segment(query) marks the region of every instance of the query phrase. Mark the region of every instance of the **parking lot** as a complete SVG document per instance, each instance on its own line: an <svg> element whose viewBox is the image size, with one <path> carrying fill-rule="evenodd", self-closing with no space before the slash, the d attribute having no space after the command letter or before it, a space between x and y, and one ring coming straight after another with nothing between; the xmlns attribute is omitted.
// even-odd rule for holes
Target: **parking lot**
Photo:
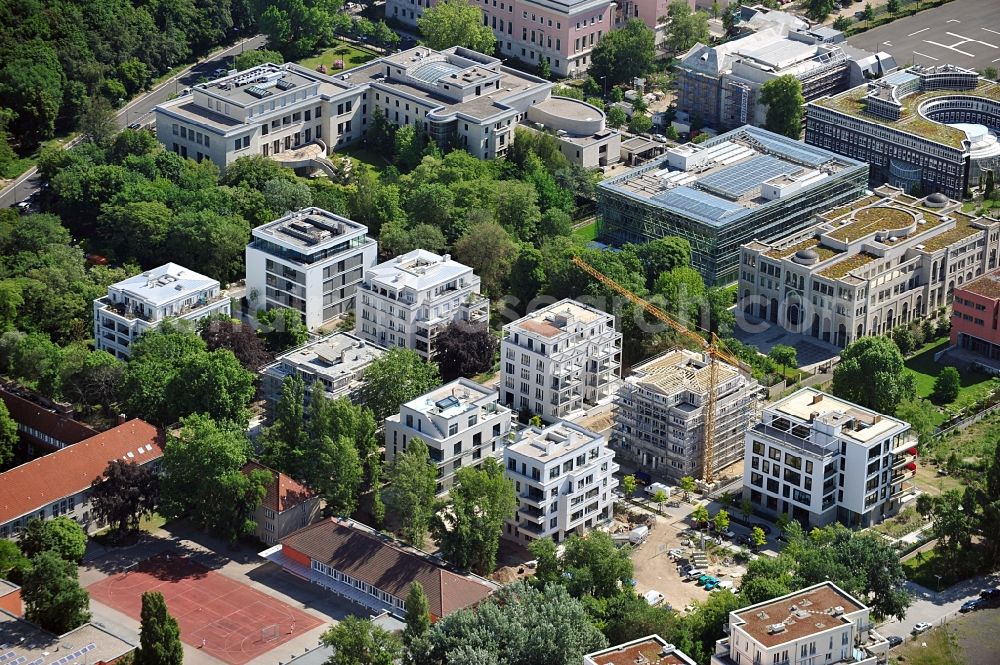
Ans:
<svg viewBox="0 0 1000 665"><path fill-rule="evenodd" d="M996 0L957 0L940 6L859 34L849 39L848 44L871 51L885 51L893 55L900 66L911 64L936 65L949 64L981 70L989 66L1000 67L1000 14Z"/></svg>

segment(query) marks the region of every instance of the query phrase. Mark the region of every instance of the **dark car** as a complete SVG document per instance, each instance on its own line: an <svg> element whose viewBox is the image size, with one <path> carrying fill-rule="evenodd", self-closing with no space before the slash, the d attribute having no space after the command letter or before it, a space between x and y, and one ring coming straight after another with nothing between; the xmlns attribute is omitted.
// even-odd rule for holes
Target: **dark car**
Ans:
<svg viewBox="0 0 1000 665"><path fill-rule="evenodd" d="M994 589L987 589L980 592L980 598L987 600L996 599L1000 599L1000 589L992 588Z"/></svg>
<svg viewBox="0 0 1000 665"><path fill-rule="evenodd" d="M961 606L959 610L961 613L965 613L973 611L980 606L980 600L974 599L966 602Z"/></svg>
<svg viewBox="0 0 1000 665"><path fill-rule="evenodd" d="M890 648L895 648L903 643L903 638L898 636L889 636L887 639Z"/></svg>

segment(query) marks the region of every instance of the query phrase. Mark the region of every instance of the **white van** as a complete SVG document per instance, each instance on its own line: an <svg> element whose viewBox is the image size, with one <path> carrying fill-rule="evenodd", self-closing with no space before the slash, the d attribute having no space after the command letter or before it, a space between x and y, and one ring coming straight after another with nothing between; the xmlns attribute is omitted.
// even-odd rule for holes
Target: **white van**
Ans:
<svg viewBox="0 0 1000 665"><path fill-rule="evenodd" d="M651 501L658 491L664 492L665 497L669 499L671 492L671 487L659 482L655 482L648 485L644 488L644 492Z"/></svg>

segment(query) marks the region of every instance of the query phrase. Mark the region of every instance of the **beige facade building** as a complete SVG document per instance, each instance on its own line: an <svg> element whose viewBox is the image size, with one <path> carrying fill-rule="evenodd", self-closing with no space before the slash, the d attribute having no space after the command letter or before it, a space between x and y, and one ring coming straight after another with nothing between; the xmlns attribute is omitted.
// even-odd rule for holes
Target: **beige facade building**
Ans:
<svg viewBox="0 0 1000 665"><path fill-rule="evenodd" d="M961 203L937 193L919 199L885 185L868 196L818 215L814 227L774 242L753 241L741 247L739 271L739 303L747 314L842 347L865 335L883 335L895 327L924 317L951 302L953 289L997 266L1000 243L1000 222L961 213Z"/></svg>
<svg viewBox="0 0 1000 665"><path fill-rule="evenodd" d="M242 468L245 474L258 470L264 471L270 474L272 479L266 487L265 497L255 512L253 518L256 524L254 536L266 544L273 545L288 535L316 521L321 516L321 502L320 497L303 485L285 474L264 466L256 462L249 462Z"/></svg>

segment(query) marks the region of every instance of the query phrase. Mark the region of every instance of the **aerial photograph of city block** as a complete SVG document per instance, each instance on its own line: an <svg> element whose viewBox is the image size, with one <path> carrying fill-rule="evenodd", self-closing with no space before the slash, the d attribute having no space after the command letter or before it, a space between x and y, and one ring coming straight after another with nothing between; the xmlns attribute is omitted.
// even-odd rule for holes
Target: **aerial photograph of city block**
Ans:
<svg viewBox="0 0 1000 665"><path fill-rule="evenodd" d="M978 0L0 0L0 665L998 665L1000 659L1000 3Z"/></svg>

